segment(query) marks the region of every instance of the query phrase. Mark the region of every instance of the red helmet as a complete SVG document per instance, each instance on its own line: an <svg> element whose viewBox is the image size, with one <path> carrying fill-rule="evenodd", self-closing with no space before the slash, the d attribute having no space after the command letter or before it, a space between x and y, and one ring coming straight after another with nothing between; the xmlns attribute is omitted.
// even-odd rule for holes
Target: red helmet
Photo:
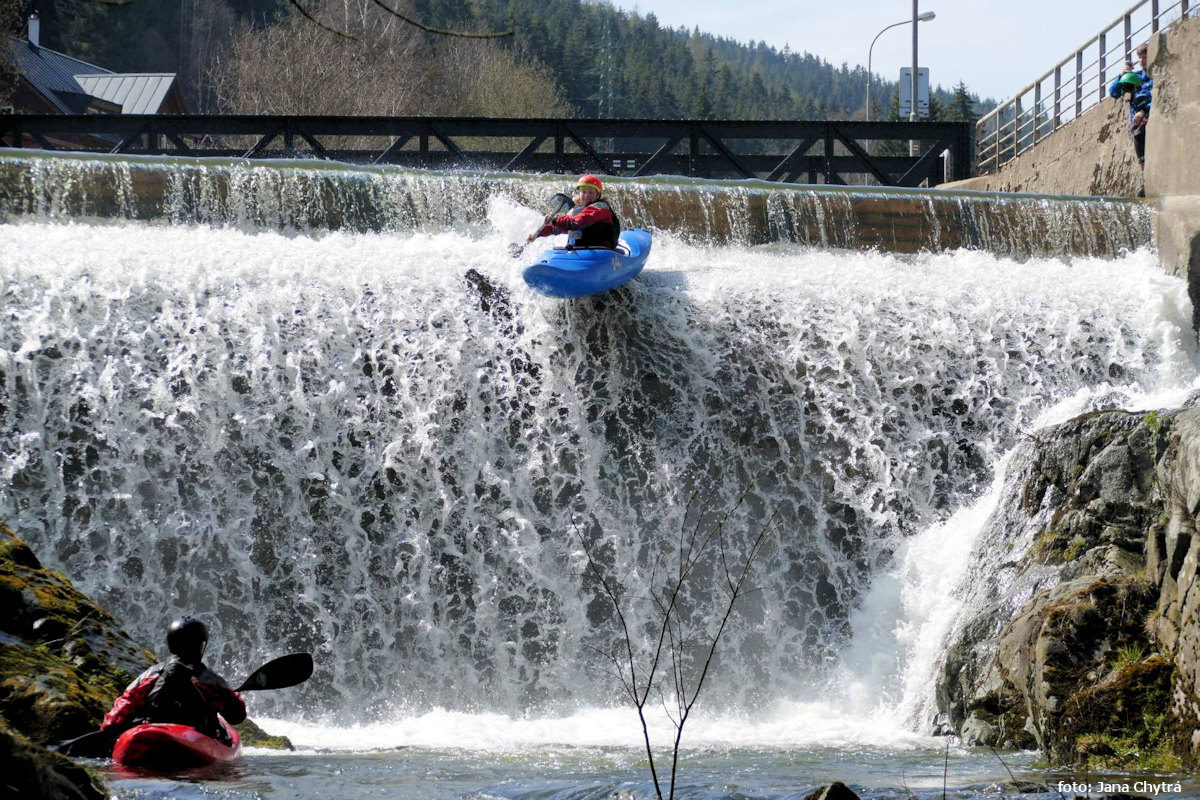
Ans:
<svg viewBox="0 0 1200 800"><path fill-rule="evenodd" d="M586 174L579 178L576 185L578 187L590 187L595 189L598 194L602 194L603 189L602 184L599 178L593 174Z"/></svg>

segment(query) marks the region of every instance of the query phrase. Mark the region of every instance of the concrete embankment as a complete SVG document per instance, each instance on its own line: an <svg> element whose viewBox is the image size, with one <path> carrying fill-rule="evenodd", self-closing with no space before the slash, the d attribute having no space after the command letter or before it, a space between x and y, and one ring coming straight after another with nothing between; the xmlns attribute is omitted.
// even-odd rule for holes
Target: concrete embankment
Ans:
<svg viewBox="0 0 1200 800"><path fill-rule="evenodd" d="M1163 263L1176 274L1187 278L1194 308L1200 308L1200 145L1200 17L1194 17L1151 38L1149 52L1150 69L1156 83L1152 120L1147 127L1146 195L1156 199L1159 210L1155 220L1155 238ZM1193 319L1200 322L1199 313Z"/></svg>
<svg viewBox="0 0 1200 800"><path fill-rule="evenodd" d="M1148 67L1155 81L1152 119L1147 127L1144 184L1146 199L1158 210L1154 217L1154 238L1165 269L1188 280L1193 306L1200 308L1200 146L1200 16L1180 21L1150 37ZM943 187L1008 192L1048 192L1064 194L1134 197L1143 186L1143 176L1135 159L1128 131L1128 110L1124 102L1106 99L1019 157L1005 164L998 172Z"/></svg>

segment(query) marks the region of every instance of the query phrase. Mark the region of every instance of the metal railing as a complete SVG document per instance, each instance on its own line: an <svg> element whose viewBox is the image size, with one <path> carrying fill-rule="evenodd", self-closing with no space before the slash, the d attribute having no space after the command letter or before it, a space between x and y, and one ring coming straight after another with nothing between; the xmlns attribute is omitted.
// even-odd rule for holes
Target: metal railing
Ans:
<svg viewBox="0 0 1200 800"><path fill-rule="evenodd" d="M1152 34L1177 21L1200 13L1200 7L1188 0L1142 0L1032 83L980 119L976 125L976 168L979 175L993 173L1004 163L1032 147L1047 136L1106 98L1109 83L1118 76L1126 61L1138 64L1135 48Z"/></svg>

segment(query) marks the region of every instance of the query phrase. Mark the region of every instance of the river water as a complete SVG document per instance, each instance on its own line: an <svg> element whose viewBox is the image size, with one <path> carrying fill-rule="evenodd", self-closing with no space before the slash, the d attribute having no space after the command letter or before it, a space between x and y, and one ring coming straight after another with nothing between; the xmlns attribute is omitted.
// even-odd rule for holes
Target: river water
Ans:
<svg viewBox="0 0 1200 800"><path fill-rule="evenodd" d="M17 218L0 227L0 283L6 315L0 338L3 396L0 519L125 622L139 641L155 642L172 616L198 613L214 628L209 663L234 680L284 651L313 651L318 671L305 686L249 696L251 716L298 745L292 754L251 751L237 767L180 780L113 775L118 797L644 798L652 795L639 723L612 671L625 645L619 618L588 567L588 551L616 588L640 668L652 653L659 606L689 530L722 530L680 595L681 670L694 678L724 603L724 564L744 562L753 535L774 520L683 734L679 797L788 799L840 779L865 796L992 797L1009 778L1058 781L1035 768L1037 754L972 751L937 736L933 686L975 537L998 501L1005 455L1034 429L1096 407L1154 408L1179 401L1197 382L1187 289L1144 250L1107 258L1013 260L977 251L899 256L786 245L715 244L660 232L644 276L610 296L565 303L530 294L505 246L536 226L537 212L517 198L496 195L473 222L371 232L271 231L259 227ZM647 708L660 776L669 771L671 724L656 701Z"/></svg>

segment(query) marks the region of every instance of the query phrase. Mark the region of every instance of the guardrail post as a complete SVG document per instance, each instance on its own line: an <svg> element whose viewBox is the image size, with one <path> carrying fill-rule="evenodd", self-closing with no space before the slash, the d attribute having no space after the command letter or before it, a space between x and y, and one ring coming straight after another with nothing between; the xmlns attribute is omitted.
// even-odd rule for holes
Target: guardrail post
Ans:
<svg viewBox="0 0 1200 800"><path fill-rule="evenodd" d="M1082 50L1076 52L1076 71L1075 75L1076 91L1076 102L1075 115L1077 119L1083 112L1083 61L1084 55Z"/></svg>
<svg viewBox="0 0 1200 800"><path fill-rule="evenodd" d="M1130 13L1126 13L1124 16L1124 56L1132 60L1133 45L1132 47L1132 21Z"/></svg>
<svg viewBox="0 0 1200 800"><path fill-rule="evenodd" d="M1039 119L1041 112L1042 105L1041 88L1040 82L1034 86L1034 104L1032 112L1032 141L1031 146L1035 145L1039 140Z"/></svg>
<svg viewBox="0 0 1200 800"><path fill-rule="evenodd" d="M1106 38L1106 33L1101 33L1098 38L1099 46L1098 73L1099 83L1099 99L1103 101L1105 94L1105 87L1107 74L1106 69L1106 57L1107 53Z"/></svg>
<svg viewBox="0 0 1200 800"><path fill-rule="evenodd" d="M1160 14L1159 7L1159 0L1152 0L1151 5L1151 31L1156 33L1159 29L1159 18Z"/></svg>
<svg viewBox="0 0 1200 800"><path fill-rule="evenodd" d="M1020 151L1020 134L1022 110L1022 104L1019 97L1014 104L1013 129L1013 141L1011 154L1011 158L1016 158Z"/></svg>
<svg viewBox="0 0 1200 800"><path fill-rule="evenodd" d="M1053 129L1057 129L1061 124L1061 81L1062 65L1060 64L1055 66L1054 75L1054 102L1053 106L1054 110L1053 125Z"/></svg>

